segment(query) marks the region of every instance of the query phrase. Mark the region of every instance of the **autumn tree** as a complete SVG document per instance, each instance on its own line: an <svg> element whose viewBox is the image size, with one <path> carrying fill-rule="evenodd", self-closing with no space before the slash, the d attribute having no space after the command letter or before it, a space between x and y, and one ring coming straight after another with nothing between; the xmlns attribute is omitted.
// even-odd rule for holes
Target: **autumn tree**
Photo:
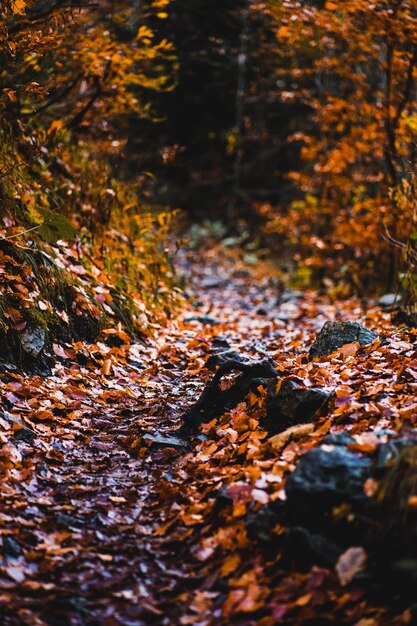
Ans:
<svg viewBox="0 0 417 626"><path fill-rule="evenodd" d="M150 2L140 13L135 3L111 2L64 3L50 0L41 4L18 2L6 3L1 13L3 69L1 76L3 145L4 170L11 170L6 181L15 187L18 175L48 178L61 174L75 195L77 174L83 177L83 168L87 163L90 178L95 170L104 195L106 188L111 187L109 171L105 164L106 159L116 159L121 153L128 131L126 120L131 115L150 116L150 102L145 100L144 92L168 89L173 79L170 70L173 60L171 44L157 36L146 24L148 13L157 12L166 2ZM51 189L44 195L39 184L25 196L18 184L20 199L28 210L34 207L37 194L36 210L63 204L57 192L51 201ZM108 219L108 202L103 195L94 210L104 222ZM95 168L95 158L99 158L100 163ZM84 184L82 192L85 198L86 189ZM29 169L21 170L24 163Z"/></svg>
<svg viewBox="0 0 417 626"><path fill-rule="evenodd" d="M0 5L0 151L1 237L0 262L9 285L0 298L0 334L6 333L7 341L34 319L48 318L43 323L53 331L65 322L67 335L93 336L111 319L120 319L133 332L146 329L148 316L169 311L172 271L167 259L165 238L170 215L146 205L141 172L133 180L125 181L126 159L124 152L132 117L152 117L152 94L171 89L175 81L175 56L172 45L157 30L157 25L166 15L168 0L156 0L143 3L120 1L86 2L54 0L33 1L11 0ZM9 287L18 282L25 284L20 290ZM63 240L74 242L69 250Z"/></svg>
<svg viewBox="0 0 417 626"><path fill-rule="evenodd" d="M409 179L415 165L415 142L416 110L415 87L417 52L416 26L417 8L414 1L386 0L372 3L336 1L300 3L290 2L268 2L263 7L275 22L277 52L287 63L278 71L282 99L295 99L305 103L310 111L307 121L293 133L292 140L300 149L301 163L289 176L304 197L293 204L286 221L273 216L274 211L264 205L260 210L272 217L273 229L281 231L303 248L308 271L323 267L323 256L334 269L361 288L383 272L392 281L395 270L394 255L387 240L405 244L410 220L409 210L400 207L396 198L403 181Z"/></svg>

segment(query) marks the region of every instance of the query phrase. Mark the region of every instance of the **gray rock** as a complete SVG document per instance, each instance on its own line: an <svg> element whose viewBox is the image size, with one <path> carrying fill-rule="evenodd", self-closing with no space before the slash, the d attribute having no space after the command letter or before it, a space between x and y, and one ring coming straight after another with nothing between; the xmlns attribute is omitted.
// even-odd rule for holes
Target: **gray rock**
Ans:
<svg viewBox="0 0 417 626"><path fill-rule="evenodd" d="M291 302L291 303L295 302L296 303L301 300L305 299L305 295L301 292L290 290L284 290L281 296L280 301L283 303Z"/></svg>
<svg viewBox="0 0 417 626"><path fill-rule="evenodd" d="M37 357L43 349L45 345L46 336L46 332L42 327L37 328L27 329L23 331L20 338L21 344L23 351L32 356Z"/></svg>
<svg viewBox="0 0 417 626"><path fill-rule="evenodd" d="M328 445L347 446L355 443L355 439L349 433L345 432L338 433L332 434L324 438L322 443Z"/></svg>
<svg viewBox="0 0 417 626"><path fill-rule="evenodd" d="M296 521L308 526L310 522L323 521L330 516L333 508L344 503L360 505L366 503L366 497L363 486L366 480L372 476L372 462L370 458L361 456L341 446L325 446L310 450L301 458L294 471L288 478L286 484L287 503L292 515Z"/></svg>
<svg viewBox="0 0 417 626"><path fill-rule="evenodd" d="M244 357L237 352L233 350L223 350L215 353L208 357L205 364L205 367L213 371L217 366L222 365L228 361L233 360L243 363L248 361L248 359Z"/></svg>
<svg viewBox="0 0 417 626"><path fill-rule="evenodd" d="M15 559L21 556L23 552L21 547L18 541L14 537L10 536L4 536L2 541L3 543L3 552L4 556Z"/></svg>
<svg viewBox="0 0 417 626"><path fill-rule="evenodd" d="M397 294L393 293L387 293L389 294L385 294L379 298L378 303L382 308L390 309L391 308L396 306L394 305L399 305L401 301L401 297Z"/></svg>
<svg viewBox="0 0 417 626"><path fill-rule="evenodd" d="M287 548L290 552L292 557L303 566L307 563L315 564L326 567L333 568L344 549L327 537L317 533L313 533L302 527L295 527L288 530L286 539L287 543Z"/></svg>
<svg viewBox="0 0 417 626"><path fill-rule="evenodd" d="M378 336L377 334L363 326L355 322L349 322L327 321L318 334L315 341L311 347L309 353L310 359L327 355L332 353L344 345L352 342L357 341L362 345L366 345L372 343Z"/></svg>
<svg viewBox="0 0 417 626"><path fill-rule="evenodd" d="M262 425L272 435L283 431L288 427L297 424L310 422L320 409L325 410L333 394L329 391L320 387L305 387L295 380L288 378L283 380L278 393L275 393L276 382L269 386L267 401L267 415Z"/></svg>
<svg viewBox="0 0 417 626"><path fill-rule="evenodd" d="M217 289L225 287L227 285L228 281L224 279L220 278L211 278L211 279L204 280L202 284L203 288L208 289Z"/></svg>
<svg viewBox="0 0 417 626"><path fill-rule="evenodd" d="M14 430L13 435L15 440L21 440L27 443L32 443L36 437L35 432L29 428L25 426L18 420L9 413L5 411L4 412L0 412L0 416L14 426Z"/></svg>
<svg viewBox="0 0 417 626"><path fill-rule="evenodd" d="M219 320L213 316L209 315L203 315L199 316L192 316L185 318L185 322L187 323L196 321L206 326L212 326L220 324Z"/></svg>
<svg viewBox="0 0 417 626"><path fill-rule="evenodd" d="M214 350L224 348L230 348L230 344L229 340L224 337L220 335L217 336L212 339L212 347Z"/></svg>
<svg viewBox="0 0 417 626"><path fill-rule="evenodd" d="M148 445L153 446L169 447L178 448L182 448L187 444L184 440L174 434L175 435L167 434L157 433L146 433L143 437L144 440Z"/></svg>

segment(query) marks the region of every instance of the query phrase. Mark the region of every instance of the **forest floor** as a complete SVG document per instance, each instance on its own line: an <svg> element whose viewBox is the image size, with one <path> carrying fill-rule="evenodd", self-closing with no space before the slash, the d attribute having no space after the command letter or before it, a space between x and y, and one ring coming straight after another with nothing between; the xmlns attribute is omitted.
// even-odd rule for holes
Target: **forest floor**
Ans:
<svg viewBox="0 0 417 626"><path fill-rule="evenodd" d="M192 625L355 624L362 626L414 623L412 614L394 592L388 609L360 575L363 564L340 557L336 568L297 558L283 558L280 548L263 537L255 516L273 503L285 503L285 481L301 456L330 434L347 431L354 437L353 451L364 456L374 453L379 444L375 430L399 430L399 424L413 423L417 369L414 343L417 331L392 328L387 312L354 299L335 303L314 292L283 291L271 267L264 261L248 264L241 255L216 246L210 251L181 253L178 271L191 278L186 306L167 328L159 328L154 337L134 344L120 328L110 329L99 343L57 347L58 360L51 376L41 377L1 374L1 450L0 529L3 556L0 562L0 613L2 626L89 626ZM265 410L265 389L250 392L234 409L178 435L182 415L197 399L213 373L205 367L206 359L221 349L231 349L254 362L270 357L280 375L293 377L308 387L319 385L333 391L333 409L277 439L262 427ZM359 321L384 336L365 347L355 342L329 356L311 361L305 356L321 326L329 319ZM277 536L286 532L278 517L273 524ZM375 481L368 480L368 490L373 493ZM233 384L226 376L222 389ZM255 519L250 533L248 519Z"/></svg>

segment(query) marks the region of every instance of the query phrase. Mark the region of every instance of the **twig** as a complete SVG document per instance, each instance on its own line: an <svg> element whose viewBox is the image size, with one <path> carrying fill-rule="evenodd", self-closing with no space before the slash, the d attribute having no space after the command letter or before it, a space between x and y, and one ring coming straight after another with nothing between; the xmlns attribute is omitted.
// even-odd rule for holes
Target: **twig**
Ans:
<svg viewBox="0 0 417 626"><path fill-rule="evenodd" d="M20 236L38 229L42 226L40 224L25 230L19 232L14 235L12 235L5 237L0 238L0 241L7 241Z"/></svg>

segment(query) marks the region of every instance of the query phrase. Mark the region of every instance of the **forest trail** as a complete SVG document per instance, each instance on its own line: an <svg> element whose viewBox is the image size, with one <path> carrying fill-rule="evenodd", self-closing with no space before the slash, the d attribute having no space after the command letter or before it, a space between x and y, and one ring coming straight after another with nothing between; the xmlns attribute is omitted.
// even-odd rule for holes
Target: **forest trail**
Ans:
<svg viewBox="0 0 417 626"><path fill-rule="evenodd" d="M353 396L362 364L347 354L330 367L309 369L302 357L326 319L363 319L364 313L358 301L333 304L314 293L283 292L277 277L262 261L250 265L239 255L218 247L211 252L188 252L179 257L179 272L193 277L184 311L165 329L159 329L154 338L131 345L120 328L107 333L107 342L58 350L61 359L50 378L2 375L3 425L9 428L9 438L4 437L2 461L7 470L0 493L0 513L3 556L0 566L0 613L3 626L123 626L230 623L231 614L237 624L272 624L288 613L288 624L297 623L309 609L323 615L338 604L334 572L316 567L306 573L282 571L244 533L246 513L282 497L283 476L299 455L332 429L331 419L321 418L313 435L309 431L284 448L281 455L269 447L255 417L263 411L256 396L249 398L248 415L240 404L223 427L214 420L188 439L174 435L184 411L196 401L211 374L203 365L216 346L233 350L254 361L272 357L280 370L291 368L298 377L325 378L334 389L338 383L356 412L354 432L368 431L372 410L383 428L388 426L387 411L372 405L372 390L368 390L367 421L359 422L357 416L363 409ZM362 592L357 590L331 610L344 624L346 615L354 616ZM373 327L387 325L387 315L373 308L366 313ZM225 516L217 507L227 489L233 512ZM374 396L384 356L375 361ZM346 407L346 400L339 402L338 422ZM378 609L369 609L368 616L380 614ZM349 377L357 380L349 392ZM367 611L363 603L357 616Z"/></svg>
<svg viewBox="0 0 417 626"><path fill-rule="evenodd" d="M247 270L240 279L214 261L208 266L200 266L194 277L192 289L197 307L192 305L183 311L182 319L209 314L223 320L222 324L204 325L196 321L174 323L167 329L159 329L158 339L129 347L129 359L124 355L109 377L102 376L99 359L104 346L90 347L87 354L80 346L81 364L63 362L49 379L15 377L5 388L5 401L14 405L10 417L15 412L34 418L35 430L19 429L14 456L21 455L22 468L15 469L14 457L10 459L11 482L1 490L1 522L5 558L1 569L2 589L0 614L4 625L36 624L141 624L160 617L165 624L173 623L173 606L165 613L164 597L189 579L185 564L180 570L173 550L162 550L153 534L161 525L161 506L152 489L184 453L185 446L171 447L169 437L178 424L178 417L204 386L196 374L202 366L212 338L221 333L228 337L236 348L251 352L265 350L262 341L263 317L250 329L251 312L267 300L269 308L274 306L275 292L265 293L265 283L257 288L248 286ZM182 270L185 274L194 261L184 256ZM246 310L243 319L237 319L236 313L243 305ZM32 445L38 458L32 459Z"/></svg>
<svg viewBox="0 0 417 626"><path fill-rule="evenodd" d="M2 0L0 12L0 626L399 626L417 624L417 311L417 0L223 1L218 12L205 0L41 0Z"/></svg>

